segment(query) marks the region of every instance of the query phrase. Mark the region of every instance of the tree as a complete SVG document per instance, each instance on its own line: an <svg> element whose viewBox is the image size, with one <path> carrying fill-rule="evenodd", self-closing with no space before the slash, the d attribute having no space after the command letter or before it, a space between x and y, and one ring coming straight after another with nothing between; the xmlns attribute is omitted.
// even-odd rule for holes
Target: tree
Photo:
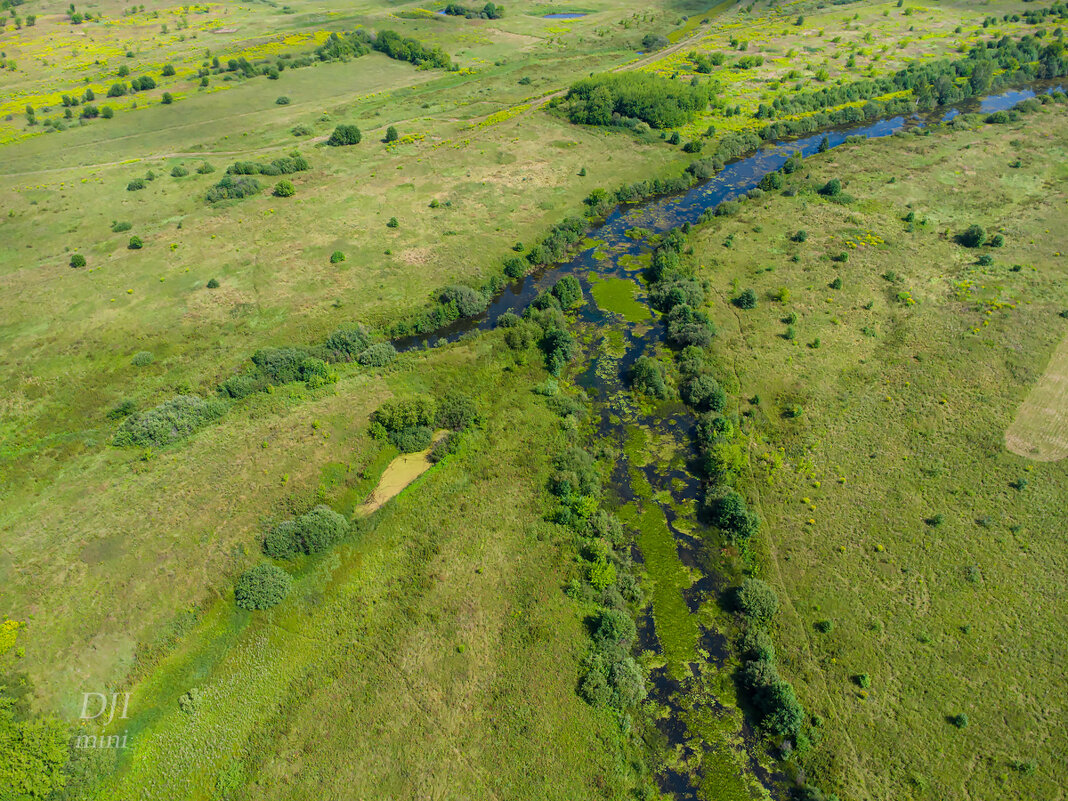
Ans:
<svg viewBox="0 0 1068 801"><path fill-rule="evenodd" d="M707 375L697 375L685 382L680 389L680 394L684 402L698 411L721 411L726 401L726 395L715 379Z"/></svg>
<svg viewBox="0 0 1068 801"><path fill-rule="evenodd" d="M822 187L818 190L820 195L833 198L841 195L842 189L842 185L840 180L836 178L830 180Z"/></svg>
<svg viewBox="0 0 1068 801"><path fill-rule="evenodd" d="M135 250L142 249L143 245L142 241L139 237L135 235L130 238L128 245L128 249Z"/></svg>
<svg viewBox="0 0 1068 801"><path fill-rule="evenodd" d="M174 101L172 94L168 92L163 92L161 99L161 103L167 105L172 104Z"/></svg>
<svg viewBox="0 0 1068 801"><path fill-rule="evenodd" d="M358 144L362 141L362 134L359 128L355 125L339 125L335 129L327 141L328 146L346 146Z"/></svg>
<svg viewBox="0 0 1068 801"><path fill-rule="evenodd" d="M15 699L1 692L6 688L0 686L0 756L0 787L4 788L4 798L25 799L50 798L65 786L67 777L63 769L68 760L70 735L66 726L54 718L33 718L26 720L16 720Z"/></svg>
<svg viewBox="0 0 1068 801"><path fill-rule="evenodd" d="M239 607L249 610L263 610L275 606L283 600L291 588L291 578L286 571L274 565L264 563L250 569L240 576L235 587L235 602Z"/></svg>
<svg viewBox="0 0 1068 801"><path fill-rule="evenodd" d="M644 36L641 41L642 49L648 52L659 50L665 47L669 44L669 40L661 34L653 33L649 33Z"/></svg>
<svg viewBox="0 0 1068 801"><path fill-rule="evenodd" d="M76 253L71 256L70 263L70 267L75 268L81 268L86 266L86 259L83 254Z"/></svg>
<svg viewBox="0 0 1068 801"><path fill-rule="evenodd" d="M383 140L386 143L391 143L396 141L400 138L396 127L392 125L388 127Z"/></svg>

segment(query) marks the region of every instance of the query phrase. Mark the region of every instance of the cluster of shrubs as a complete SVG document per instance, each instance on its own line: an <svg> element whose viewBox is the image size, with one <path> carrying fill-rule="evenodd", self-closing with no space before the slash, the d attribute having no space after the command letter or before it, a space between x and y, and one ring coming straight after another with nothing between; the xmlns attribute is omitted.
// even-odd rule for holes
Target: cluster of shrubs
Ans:
<svg viewBox="0 0 1068 801"><path fill-rule="evenodd" d="M680 127L691 121L696 114L706 109L711 98L709 85L695 85L669 79L652 73L633 71L634 72L603 73L579 81L571 86L566 96L569 118L572 123L603 126L632 126L635 120L659 129Z"/></svg>
<svg viewBox="0 0 1068 801"><path fill-rule="evenodd" d="M288 572L275 565L264 563L251 568L241 575L235 584L235 602L241 608L252 611L268 609L275 606L285 598L291 588L292 582Z"/></svg>
<svg viewBox="0 0 1068 801"><path fill-rule="evenodd" d="M274 160L269 163L264 163L245 161L236 162L228 167L226 171L226 175L259 175L276 176L310 170L310 166L304 157L297 152L293 152L288 156Z"/></svg>
<svg viewBox="0 0 1068 801"><path fill-rule="evenodd" d="M539 295L524 312L523 318L508 312L498 319L497 325L505 330L505 342L513 350L521 354L536 344L544 356L546 368L552 376L558 376L566 365L574 358L577 350L577 342L568 330L564 310L578 303L582 296L580 285L574 276L564 276L550 290Z"/></svg>
<svg viewBox="0 0 1068 801"><path fill-rule="evenodd" d="M445 15L460 16L470 19L498 19L504 17L504 7L488 1L481 9L474 9L455 3L450 3L442 10Z"/></svg>
<svg viewBox="0 0 1068 801"><path fill-rule="evenodd" d="M235 177L231 175L226 175L213 187L207 193L206 200L211 203L232 199L241 199L258 194L262 191L262 186L259 181L250 176L243 175Z"/></svg>
<svg viewBox="0 0 1068 801"><path fill-rule="evenodd" d="M658 399L666 399L671 396L671 392L667 384L663 367L657 359L644 355L637 358L629 371L628 377L630 386L635 390Z"/></svg>
<svg viewBox="0 0 1068 801"><path fill-rule="evenodd" d="M481 313L487 307L490 297L500 289L504 281L498 274L490 277L482 287L476 288L463 285L452 285L438 292L431 307L410 318L397 321L389 328L389 335L394 338L398 338L429 333L437 330L463 317Z"/></svg>
<svg viewBox="0 0 1068 801"><path fill-rule="evenodd" d="M383 30L375 34L364 29L359 29L350 33L332 34L316 51L317 58L324 61L337 60L358 57L373 50L381 52L393 59L407 61L422 68L438 68L456 71L459 67L454 64L448 54L438 47L427 47L415 39L406 37L390 30Z"/></svg>
<svg viewBox="0 0 1068 801"><path fill-rule="evenodd" d="M291 559L301 554L310 555L324 551L341 541L350 531L349 520L326 505L318 505L308 512L295 518L283 521L270 529L263 539L262 547L265 554L275 559Z"/></svg>
<svg viewBox="0 0 1068 801"><path fill-rule="evenodd" d="M597 610L587 621L592 641L590 650L581 667L579 693L591 705L625 710L638 704L647 693L644 673L630 653L637 633L631 610L641 604L642 596L624 530L615 516L600 507L603 471L598 460L584 448L573 446L554 457L548 488L558 503L548 519L579 534L581 579L572 580L568 593L582 602L596 604Z"/></svg>
<svg viewBox="0 0 1068 801"><path fill-rule="evenodd" d="M161 447L186 437L223 415L227 408L226 403L219 399L207 399L194 395L179 395L147 411L127 415L112 441L117 446Z"/></svg>
<svg viewBox="0 0 1068 801"><path fill-rule="evenodd" d="M475 403L469 396L457 391L445 393L440 399L422 395L411 398L386 402L372 413L370 431L374 438L388 440L403 453L413 453L431 448L434 429L446 429L452 432L436 445L431 455L432 461L437 461L458 448L460 434L481 421L480 414Z"/></svg>
<svg viewBox="0 0 1068 801"><path fill-rule="evenodd" d="M736 593L736 602L745 622L745 634L741 644L744 660L740 675L741 683L748 693L763 729L774 737L793 738L798 748L803 750L808 738L803 729L807 716L791 684L780 676L777 669L775 649L767 632L768 625L778 610L778 599L773 589L764 582L754 578L747 578Z"/></svg>
<svg viewBox="0 0 1068 801"><path fill-rule="evenodd" d="M702 308L706 302L708 289L707 283L696 278L691 267L682 261L682 249L685 242L685 234L678 228L667 233L654 251L646 276L649 283L650 302L658 311L663 312L668 342L679 347L692 345L704 347L711 343L716 333L715 325Z"/></svg>

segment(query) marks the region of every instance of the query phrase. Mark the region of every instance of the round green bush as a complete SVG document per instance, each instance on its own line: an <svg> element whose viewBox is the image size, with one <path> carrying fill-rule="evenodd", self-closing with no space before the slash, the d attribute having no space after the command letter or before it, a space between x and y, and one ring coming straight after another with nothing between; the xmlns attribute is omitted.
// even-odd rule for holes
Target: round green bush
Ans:
<svg viewBox="0 0 1068 801"><path fill-rule="evenodd" d="M277 105L286 105L290 104L290 99L286 96L279 96L275 101Z"/></svg>
<svg viewBox="0 0 1068 801"><path fill-rule="evenodd" d="M160 447L189 436L203 426L223 415L227 408L226 401L219 399L207 399L193 395L181 395L171 399L151 409L127 417L119 428L113 441L116 446Z"/></svg>
<svg viewBox="0 0 1068 801"><path fill-rule="evenodd" d="M739 296L734 299L734 304L739 308L745 310L751 310L757 306L758 299L756 293L751 287L742 292Z"/></svg>
<svg viewBox="0 0 1068 801"><path fill-rule="evenodd" d="M390 440L398 450L404 453L413 453L429 449L432 443L432 430L426 426L413 426L390 433Z"/></svg>
<svg viewBox="0 0 1068 801"><path fill-rule="evenodd" d="M76 253L71 256L69 264L70 268L80 268L85 267L87 263L85 257L81 254Z"/></svg>
<svg viewBox="0 0 1068 801"><path fill-rule="evenodd" d="M339 125L335 129L327 141L327 145L332 146L345 146L354 145L360 143L362 139L362 134L359 128L354 125Z"/></svg>
<svg viewBox="0 0 1068 801"><path fill-rule="evenodd" d="M171 169L170 175L173 177L184 177L189 174L189 170L185 167L181 165L177 165Z"/></svg>
<svg viewBox="0 0 1068 801"><path fill-rule="evenodd" d="M301 551L306 554L322 552L341 540L349 532L349 523L345 517L325 505L320 505L296 519L296 541Z"/></svg>
<svg viewBox="0 0 1068 801"><path fill-rule="evenodd" d="M206 287L210 289L218 288L220 285L219 281L214 277L207 282Z"/></svg>
<svg viewBox="0 0 1068 801"><path fill-rule="evenodd" d="M283 559L290 559L297 555L300 549L297 539L297 522L293 520L286 520L272 528L264 538L263 547L264 553L272 558Z"/></svg>
<svg viewBox="0 0 1068 801"><path fill-rule="evenodd" d="M235 601L238 606L247 610L264 610L275 606L283 600L290 590L292 581L288 573L275 565L261 564L247 571L239 577L235 587Z"/></svg>
<svg viewBox="0 0 1068 801"><path fill-rule="evenodd" d="M130 238L128 245L128 249L135 250L142 249L143 245L142 241L139 237L135 235Z"/></svg>
<svg viewBox="0 0 1068 801"><path fill-rule="evenodd" d="M761 580L753 578L747 578L737 592L738 609L750 620L761 623L771 620L778 610L779 602L777 595L771 586Z"/></svg>
<svg viewBox="0 0 1068 801"><path fill-rule="evenodd" d="M974 224L967 228L957 236L958 243L966 247L975 248L982 246L986 241L986 232L980 225Z"/></svg>
<svg viewBox="0 0 1068 801"><path fill-rule="evenodd" d="M136 366L146 366L154 362L154 355L148 351L141 351L132 356L131 363Z"/></svg>
<svg viewBox="0 0 1068 801"><path fill-rule="evenodd" d="M295 188L292 182L288 180L280 180L275 186L273 192L274 196L279 197L292 197L295 193Z"/></svg>
<svg viewBox="0 0 1068 801"><path fill-rule="evenodd" d="M335 250L331 255L329 260L331 264L337 264L345 261L345 254L339 250Z"/></svg>

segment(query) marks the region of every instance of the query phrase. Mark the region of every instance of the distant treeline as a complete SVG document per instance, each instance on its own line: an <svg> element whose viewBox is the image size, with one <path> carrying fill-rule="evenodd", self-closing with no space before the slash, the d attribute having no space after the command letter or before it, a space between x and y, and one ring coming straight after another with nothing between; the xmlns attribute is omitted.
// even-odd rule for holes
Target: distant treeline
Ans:
<svg viewBox="0 0 1068 801"><path fill-rule="evenodd" d="M1016 42L1007 37L974 46L966 57L955 61L943 60L922 64L912 64L890 76L776 98L771 104L761 104L754 116L765 119L808 113L849 103L868 101L863 105L767 125L760 134L765 139L807 133L832 125L846 124L911 111L915 106L924 109L953 103L1014 84L1068 75L1068 58L1062 37L1045 44L1036 36L1026 36ZM911 95L882 102L872 98L903 91ZM1062 16L1068 12L1068 6L1054 6Z"/></svg>
<svg viewBox="0 0 1068 801"><path fill-rule="evenodd" d="M487 19L498 19L504 16L504 7L488 1L481 10L474 9L466 7L457 3L449 3L443 10L443 14L454 16L462 16L469 19L474 19L478 18Z"/></svg>
<svg viewBox="0 0 1068 801"><path fill-rule="evenodd" d="M680 82L649 73L635 71L623 73L607 73L584 79L572 85L566 97L569 104L569 117L572 123L605 126L628 125L640 120L653 128L669 128L681 126L692 120L695 114L705 109L712 98L708 86Z"/></svg>
<svg viewBox="0 0 1068 801"><path fill-rule="evenodd" d="M360 29L352 32L340 34L334 33L315 51L318 58L325 61L359 57L375 50L395 59L409 62L420 67L453 70L459 68L451 62L450 56L438 47L427 47L417 40L403 36L391 30L383 30L376 34Z"/></svg>

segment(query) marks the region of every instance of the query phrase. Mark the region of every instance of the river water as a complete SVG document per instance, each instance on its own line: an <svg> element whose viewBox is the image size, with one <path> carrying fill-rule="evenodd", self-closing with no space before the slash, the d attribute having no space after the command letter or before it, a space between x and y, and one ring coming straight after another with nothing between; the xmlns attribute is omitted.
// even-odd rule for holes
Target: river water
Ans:
<svg viewBox="0 0 1068 801"><path fill-rule="evenodd" d="M690 614L727 589L730 579L718 570L709 542L716 543L690 513L681 521L679 509L691 509L701 490L700 480L675 460L669 469L653 464L633 464L626 450L627 439L638 426L660 442L673 441L677 453L686 453L695 418L681 403L661 405L657 414L645 414L637 407L623 377L639 355L650 354L664 342L664 327L652 316L644 321L629 321L619 315L598 308L591 292L591 281L618 279L634 282L638 300L645 302L639 258L653 251L647 234L635 235L635 228L659 234L686 223L694 224L706 211L756 188L763 176L780 168L792 154L815 155L824 136L832 149L852 137L877 138L953 119L961 113L1006 110L1025 99L1061 88L1056 82L1040 82L1031 86L968 101L921 115L901 116L824 131L804 138L766 144L752 154L729 163L716 176L680 193L620 206L588 234L594 244L585 247L569 261L538 270L500 291L482 314L456 322L428 336L402 338L393 344L401 351L427 347L493 328L503 313L521 314L535 297L565 275L575 275L581 282L587 301L577 313L576 327L591 347L588 362L577 380L590 400L600 436L620 453L611 481L610 504L621 506L638 502L657 508L672 536L679 561L700 578L682 593ZM670 748L686 753L695 749L735 748L735 765L741 764L774 798L786 797L786 776L769 770L757 761L757 737L745 722L731 740L744 746L705 742L681 720L686 687L666 667L653 670L649 677L650 699L671 711L655 723ZM708 656L687 666L693 675L727 666L728 646L724 633L700 626L697 646ZM704 799L694 775L659 765L660 788L681 801ZM658 611L652 605L639 623L639 649L662 654L655 618ZM745 782L727 782L716 793L717 798L749 798ZM702 702L718 709L718 700ZM635 558L645 559L636 547ZM684 703L692 712L692 699Z"/></svg>

